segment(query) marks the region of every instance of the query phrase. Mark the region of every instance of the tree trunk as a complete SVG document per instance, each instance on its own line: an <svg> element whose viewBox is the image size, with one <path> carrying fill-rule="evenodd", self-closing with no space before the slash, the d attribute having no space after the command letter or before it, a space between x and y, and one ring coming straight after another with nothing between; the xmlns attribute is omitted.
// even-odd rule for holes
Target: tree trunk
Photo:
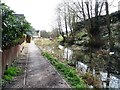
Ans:
<svg viewBox="0 0 120 90"><path fill-rule="evenodd" d="M106 8L106 19L108 32L109 38L109 42L110 48L113 47L112 35L110 27L110 21L109 12L108 5L108 1L106 0L105 4Z"/></svg>

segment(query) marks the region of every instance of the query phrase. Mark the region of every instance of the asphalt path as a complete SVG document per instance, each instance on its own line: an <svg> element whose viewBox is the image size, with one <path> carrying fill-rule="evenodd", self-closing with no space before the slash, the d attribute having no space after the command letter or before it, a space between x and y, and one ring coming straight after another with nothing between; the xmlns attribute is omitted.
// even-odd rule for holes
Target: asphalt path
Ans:
<svg viewBox="0 0 120 90"><path fill-rule="evenodd" d="M41 51L40 50L34 43L35 42L33 42L29 44L25 47L24 48L22 53L19 57L19 59L17 63L19 67L25 68L24 69L24 73L22 75L15 77L15 78L11 83L7 84L4 88L70 88L70 86L68 84L63 78L51 64L48 60L41 55Z"/></svg>

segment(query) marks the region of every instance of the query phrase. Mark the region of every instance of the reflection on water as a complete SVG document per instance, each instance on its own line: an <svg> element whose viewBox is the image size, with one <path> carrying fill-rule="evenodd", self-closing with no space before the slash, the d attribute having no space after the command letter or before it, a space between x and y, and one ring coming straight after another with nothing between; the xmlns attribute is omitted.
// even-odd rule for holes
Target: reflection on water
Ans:
<svg viewBox="0 0 120 90"><path fill-rule="evenodd" d="M63 57L69 61L73 59L72 58L73 51L67 48L65 48L64 51L64 56Z"/></svg>
<svg viewBox="0 0 120 90"><path fill-rule="evenodd" d="M111 78L107 78L107 74L109 73L101 72L100 73L101 79L103 82L104 87L106 87L106 85L105 81L107 81L107 79L109 79L109 88L120 88L120 78L118 78L118 77L114 75L110 75L110 77Z"/></svg>
<svg viewBox="0 0 120 90"><path fill-rule="evenodd" d="M77 69L81 71L85 74L87 72L88 68L88 66L83 63L79 61L78 61L76 65L77 68L79 68Z"/></svg>
<svg viewBox="0 0 120 90"><path fill-rule="evenodd" d="M82 62L80 61L84 61L80 59L80 56L77 56L78 61L77 59L76 62L73 64L77 64L75 65L77 69L78 70L83 73L85 73L91 71L92 71L92 73L93 75L98 77L99 75L99 78L102 82L103 87L106 88L108 83L110 89L111 88L120 88L120 75L117 75L110 73L110 77L108 77L108 74L106 70L105 72L105 66L106 65L102 64L107 62L102 62L102 60L100 61L95 60L97 61L94 60L90 62L92 63L88 62L89 60L86 62ZM76 61L74 60L75 58L73 57L77 57L75 55L80 53L77 51L76 52L78 53L74 54L73 54L75 51L69 48L65 48L64 51L63 57L69 61L69 62ZM87 57L86 58L87 60Z"/></svg>
<svg viewBox="0 0 120 90"><path fill-rule="evenodd" d="M102 82L102 87L106 88L108 86L105 86L109 84L109 88L120 88L120 75L117 75L111 72L116 71L113 69L111 71L106 69L107 67L106 68L107 64L107 59L105 56L103 60L103 58L96 57L93 55L91 55L95 58L90 59L87 54L83 54L82 55L81 50L85 50L84 51L86 50L87 53L88 49L89 48L83 48L80 50L81 49L76 47L74 50L70 47L66 48L63 46L59 45L56 49L56 47L47 46L49 47L42 48L42 50L47 51L51 53L54 53L60 60L62 59L66 59L71 66L71 62L73 66L75 66L78 71L79 73L79 71L83 73L83 74L87 72L91 72L93 75L94 76L101 80ZM109 68L118 68L117 69L119 73L120 68L119 67L119 65L118 67L120 61L116 59L117 61L116 63L116 60L114 65L111 66L114 66ZM108 71L110 71L110 76L108 79Z"/></svg>

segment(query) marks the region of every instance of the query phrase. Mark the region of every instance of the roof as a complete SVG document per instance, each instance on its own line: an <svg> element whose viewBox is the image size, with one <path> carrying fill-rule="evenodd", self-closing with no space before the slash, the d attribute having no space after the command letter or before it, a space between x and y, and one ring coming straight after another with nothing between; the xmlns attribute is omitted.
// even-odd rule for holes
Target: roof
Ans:
<svg viewBox="0 0 120 90"><path fill-rule="evenodd" d="M21 18L25 18L24 14L14 14L15 16Z"/></svg>

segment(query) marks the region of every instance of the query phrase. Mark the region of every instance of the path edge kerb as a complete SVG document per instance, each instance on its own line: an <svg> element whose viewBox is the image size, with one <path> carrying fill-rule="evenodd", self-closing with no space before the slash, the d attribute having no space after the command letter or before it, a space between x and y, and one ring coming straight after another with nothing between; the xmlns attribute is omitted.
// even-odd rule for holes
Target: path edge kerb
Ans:
<svg viewBox="0 0 120 90"><path fill-rule="evenodd" d="M59 70L55 70L57 69L52 65L47 58L42 55L41 56L50 64L51 64L51 66L57 73L60 77L70 89L71 87L68 83L64 78L63 75L62 75L57 71ZM39 46L36 45L41 52L38 52L41 54L42 51Z"/></svg>

